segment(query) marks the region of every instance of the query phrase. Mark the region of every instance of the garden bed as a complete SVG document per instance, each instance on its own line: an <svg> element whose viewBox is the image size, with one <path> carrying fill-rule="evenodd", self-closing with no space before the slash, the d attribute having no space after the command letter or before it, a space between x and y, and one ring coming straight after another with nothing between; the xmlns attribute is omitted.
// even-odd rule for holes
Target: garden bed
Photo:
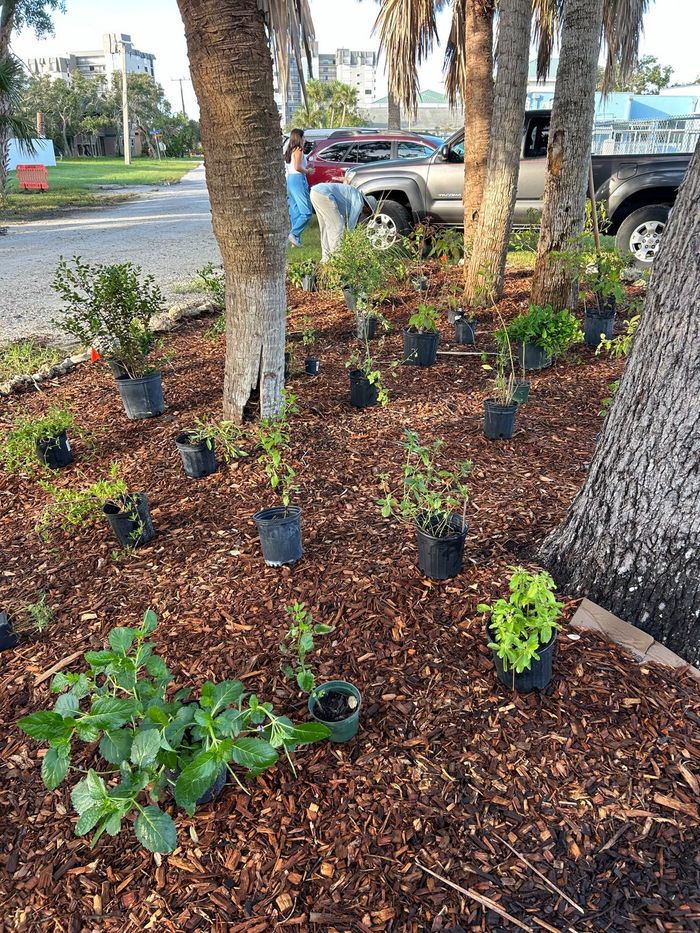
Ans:
<svg viewBox="0 0 700 933"><path fill-rule="evenodd" d="M430 369L402 366L392 380L387 363L401 357L401 330L418 297L409 289L384 311L395 326L378 356L391 397L387 409L350 407L346 367L355 323L340 299L291 290L291 331L300 331L306 313L316 329L321 376L291 378L301 411L291 419L293 461L303 513L304 558L292 568L265 568L251 515L270 503L269 487L253 456L199 481L186 478L174 449L174 437L204 411L219 417L224 341L204 338L207 322L188 323L169 340L177 355L163 374L167 413L147 421L127 422L109 372L88 363L36 394L8 399L1 420L65 403L96 444L93 453L78 439L74 464L58 476L58 485L94 482L117 460L130 489L148 492L157 537L130 556L114 560L107 530L85 531L47 547L32 530L47 497L34 482L0 476L0 528L3 544L0 608L46 590L57 619L42 635L0 655L0 719L3 723L0 862L5 928L13 930L220 931L506 931L513 924L424 873L416 862L495 902L530 930L687 931L700 924L697 865L700 692L690 676L630 662L624 652L590 632L560 635L553 683L546 695L513 695L498 684L476 604L502 596L510 564L531 564L539 540L559 522L585 474L601 424L601 402L622 366L582 346L532 378L531 398L519 413L513 441L488 442L481 432L487 380L478 357L441 357ZM179 819L179 849L171 856L152 856L129 834L102 838L94 850L72 834L71 779L54 793L45 790L37 767L43 750L12 725L20 716L47 706L50 668L101 644L111 626L137 624L149 606L160 616L155 642L181 687L233 676L296 720L306 718L306 699L280 671L279 645L286 631L285 605L304 600L318 621L335 625L313 656L319 682L341 677L355 682L364 695L360 733L347 746L322 743L296 752L297 779L285 763L253 782L249 797L230 784L218 801ZM445 439L448 458L473 460L464 571L452 581L429 581L416 568L413 535L379 515L379 473L400 471L402 430L410 426L426 440ZM506 321L527 306L528 276L511 273L501 311ZM476 349L494 349L489 333L499 324L494 314L481 316ZM546 885L520 855L581 907L583 913ZM442 326L445 349L453 345L445 317Z"/></svg>

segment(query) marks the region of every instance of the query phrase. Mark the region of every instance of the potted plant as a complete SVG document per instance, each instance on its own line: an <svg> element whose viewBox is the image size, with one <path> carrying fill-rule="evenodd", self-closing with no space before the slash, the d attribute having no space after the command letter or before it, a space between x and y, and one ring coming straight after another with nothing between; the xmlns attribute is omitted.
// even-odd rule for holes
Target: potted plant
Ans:
<svg viewBox="0 0 700 933"><path fill-rule="evenodd" d="M63 317L54 321L55 326L78 340L84 346L91 346L112 365L117 375L117 384L127 417L136 420L160 415L165 409L160 371L149 358L156 345L156 338L150 324L152 317L162 309L163 298L151 275L142 276L139 268L130 263L107 265L88 265L75 256L72 267L61 257L52 285L64 301Z"/></svg>
<svg viewBox="0 0 700 933"><path fill-rule="evenodd" d="M514 568L509 582L510 594L508 599L498 599L493 605L478 604L478 611L489 615L487 633L499 681L520 692L546 688L551 680L557 629L561 628L557 620L561 614L562 605L554 597L555 582L547 572L532 575L522 567Z"/></svg>
<svg viewBox="0 0 700 933"><path fill-rule="evenodd" d="M456 318L455 323L455 339L457 344L468 345L473 345L475 342L475 335L478 319L474 316L470 318L462 315Z"/></svg>
<svg viewBox="0 0 700 933"><path fill-rule="evenodd" d="M263 419L258 430L257 439L261 451L258 461L262 466L272 488L280 497L281 505L260 510L253 516L260 538L265 564L275 567L296 563L303 555L301 531L301 509L290 504L292 494L297 491L294 481L296 473L284 459L289 449L289 416L297 411L295 395L285 394L283 405L277 417Z"/></svg>
<svg viewBox="0 0 700 933"><path fill-rule="evenodd" d="M314 330L310 325L308 316L304 316L304 322L305 328L302 334L302 342L307 354L305 358L305 371L308 376L318 376L320 371L320 358L310 355L316 339L316 335Z"/></svg>
<svg viewBox="0 0 700 933"><path fill-rule="evenodd" d="M17 724L29 737L49 744L41 769L43 782L50 791L60 786L71 770L82 771L72 765L74 744L83 744L94 765L72 788L71 799L78 816L75 832L80 837L94 830L92 846L104 833L116 837L124 826L132 829L140 843L151 852L170 853L177 847L177 826L168 812L157 804L169 796L190 815L221 791L229 775L242 788L241 777L254 777L277 764L281 747L291 763L290 753L298 746L319 741L330 734L320 723L294 724L288 717L275 714L272 705L246 693L241 681L204 682L196 699L190 697L190 689L170 690L173 679L164 661L154 651L154 644L147 639L157 627L157 617L149 609L140 628L117 627L109 633L109 649L85 653L87 672L60 672L54 676L50 691L58 696L52 710L42 710L21 718Z"/></svg>
<svg viewBox="0 0 700 933"><path fill-rule="evenodd" d="M484 434L489 440L504 439L512 439L518 407L518 402L514 399L515 385L512 356L510 354L510 345L505 349L499 348L496 357L496 368L491 397L484 400ZM484 364L483 368L487 371L494 371L490 364Z"/></svg>
<svg viewBox="0 0 700 933"><path fill-rule="evenodd" d="M520 364L524 372L542 369L551 365L554 356L563 354L569 347L584 339L579 323L573 314L567 310L554 311L552 307L531 305L528 311L520 314L507 325L495 331L494 335L499 346L504 348L506 340L515 346Z"/></svg>
<svg viewBox="0 0 700 933"><path fill-rule="evenodd" d="M422 445L417 434L407 428L403 445L406 455L403 470L403 489L398 497L391 491L388 474L381 474L381 487L384 495L378 502L383 517L395 516L401 522L415 528L418 545L418 564L424 574L433 579L447 579L456 576L462 568L465 537L467 533L466 510L469 495L466 480L472 469L471 461L456 462L451 469L440 469L435 461L443 445L441 440L429 445Z"/></svg>
<svg viewBox="0 0 700 933"><path fill-rule="evenodd" d="M290 262L288 266L288 276L291 283L307 292L316 292L318 289L318 263L312 258Z"/></svg>
<svg viewBox="0 0 700 933"><path fill-rule="evenodd" d="M596 348L602 339L609 340L613 337L617 304L625 295L621 274L625 264L623 258L617 250L613 249L595 254L586 254L580 279L581 291L585 309L584 326L584 340L588 346ZM593 294L593 304L587 303L586 288Z"/></svg>
<svg viewBox="0 0 700 933"><path fill-rule="evenodd" d="M96 524L102 514L106 517L122 548L134 548L151 540L155 534L151 519L148 498L144 493L129 493L125 482L118 477L118 464L112 464L108 477L80 490L57 487L45 480L38 483L54 499L44 510L35 528L44 541L48 541L57 529L68 533L83 526Z"/></svg>
<svg viewBox="0 0 700 933"><path fill-rule="evenodd" d="M377 326L381 325L384 330L388 330L389 325L387 319L377 311L370 301L364 296L359 296L356 302L356 335L358 339L363 341L375 339L377 331Z"/></svg>
<svg viewBox="0 0 700 933"><path fill-rule="evenodd" d="M0 462L6 472L32 472L38 463L54 469L65 467L73 462L73 455L67 433L74 423L72 414L65 408L51 407L43 416L36 418L27 416L18 418L0 446Z"/></svg>
<svg viewBox="0 0 700 933"><path fill-rule="evenodd" d="M221 456L228 463L248 454L239 444L242 432L239 426L229 421L212 422L205 419L196 418L191 429L181 432L176 436L175 443L181 458L186 475L192 478L201 478L216 472L217 467L216 458L217 445Z"/></svg>
<svg viewBox="0 0 700 933"><path fill-rule="evenodd" d="M307 608L304 602L297 601L284 609L291 618L291 624L279 649L284 656L294 656L294 665L290 663L284 664L282 668L284 674L295 680L300 690L308 694L316 687L315 675L307 662L307 657L315 649L314 635L323 635L333 631L332 627L321 623L314 623L312 614Z"/></svg>
<svg viewBox="0 0 700 933"><path fill-rule="evenodd" d="M419 303L417 312L409 318L408 325L403 331L403 362L409 364L423 367L435 364L440 335L438 329L438 312L434 307Z"/></svg>
<svg viewBox="0 0 700 933"><path fill-rule="evenodd" d="M462 317L463 313L463 294L461 289L456 284L451 283L446 292L445 299L447 310L447 320L450 325L454 325L458 318Z"/></svg>
<svg viewBox="0 0 700 933"><path fill-rule="evenodd" d="M346 231L338 248L323 266L322 278L325 287L342 289L348 310L356 312L358 299L367 302L380 290L385 280L393 255L392 250L378 251L370 240L365 226L359 225L352 230Z"/></svg>
<svg viewBox="0 0 700 933"><path fill-rule="evenodd" d="M350 402L354 407L361 408L373 406L378 403L383 407L387 406L389 397L388 390L382 385L382 375L372 356L369 344L369 338L365 337L362 346L357 348L352 354L345 366L349 369L350 387Z"/></svg>

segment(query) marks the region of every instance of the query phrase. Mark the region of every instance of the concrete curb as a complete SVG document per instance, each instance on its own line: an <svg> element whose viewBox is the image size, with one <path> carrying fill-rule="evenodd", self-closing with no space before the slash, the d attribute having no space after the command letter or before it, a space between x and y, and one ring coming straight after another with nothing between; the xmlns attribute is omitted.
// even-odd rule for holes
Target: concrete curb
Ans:
<svg viewBox="0 0 700 933"><path fill-rule="evenodd" d="M589 600L584 598L570 622L572 627L598 632L625 649L633 655L639 664L656 664L668 667L679 673L687 672L700 682L700 670L696 668L655 640L651 635L620 619L608 611Z"/></svg>
<svg viewBox="0 0 700 933"><path fill-rule="evenodd" d="M77 365L91 359L91 353L87 351L69 356L62 361L52 366L45 366L36 373L17 375L7 382L0 384L0 396L8 396L25 392L38 387L40 383L55 379L70 373ZM164 312L154 317L151 323L153 331L158 334L171 332L183 321L218 312L220 309L209 299L200 299L177 303Z"/></svg>

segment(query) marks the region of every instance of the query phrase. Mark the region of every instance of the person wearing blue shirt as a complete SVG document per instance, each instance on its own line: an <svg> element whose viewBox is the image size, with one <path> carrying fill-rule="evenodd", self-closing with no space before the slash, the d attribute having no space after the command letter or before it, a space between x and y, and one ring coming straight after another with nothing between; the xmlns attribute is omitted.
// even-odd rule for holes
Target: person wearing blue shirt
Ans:
<svg viewBox="0 0 700 933"><path fill-rule="evenodd" d="M322 253L322 262L326 262L339 246L345 230L354 230L361 216L370 216L377 211L377 202L374 197L365 195L355 187L344 183L320 183L311 188L311 201L316 212L320 229Z"/></svg>

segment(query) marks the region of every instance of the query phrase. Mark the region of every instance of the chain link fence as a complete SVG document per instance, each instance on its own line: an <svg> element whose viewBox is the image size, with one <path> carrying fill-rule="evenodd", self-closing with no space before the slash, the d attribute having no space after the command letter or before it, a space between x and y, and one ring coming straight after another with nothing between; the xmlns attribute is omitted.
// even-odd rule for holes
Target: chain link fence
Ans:
<svg viewBox="0 0 700 933"><path fill-rule="evenodd" d="M700 114L689 116L654 120L613 121L598 123L594 126L592 153L596 155L663 154L692 153L700 137Z"/></svg>

